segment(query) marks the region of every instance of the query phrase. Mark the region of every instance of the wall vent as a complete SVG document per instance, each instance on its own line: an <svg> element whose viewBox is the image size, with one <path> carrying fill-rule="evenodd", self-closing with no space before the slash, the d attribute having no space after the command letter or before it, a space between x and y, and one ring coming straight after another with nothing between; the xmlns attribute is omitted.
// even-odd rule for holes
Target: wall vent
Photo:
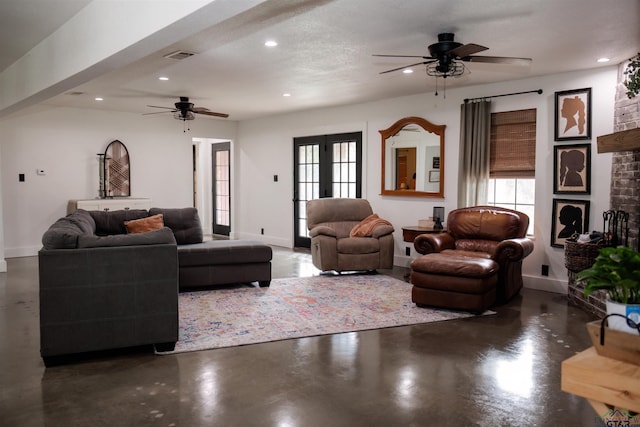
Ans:
<svg viewBox="0 0 640 427"><path fill-rule="evenodd" d="M177 60L182 60L190 57L195 55L195 53L184 51L176 51L163 56L166 58Z"/></svg>

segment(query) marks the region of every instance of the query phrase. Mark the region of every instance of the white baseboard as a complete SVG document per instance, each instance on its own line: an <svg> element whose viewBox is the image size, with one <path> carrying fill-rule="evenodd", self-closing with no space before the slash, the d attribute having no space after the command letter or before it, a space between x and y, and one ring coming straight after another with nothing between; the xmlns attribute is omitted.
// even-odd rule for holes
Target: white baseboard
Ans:
<svg viewBox="0 0 640 427"><path fill-rule="evenodd" d="M270 236L266 235L247 233L236 233L232 232L230 235L230 239L246 240L250 240L259 241L268 245L269 245L287 248L292 248L293 246L291 242L287 239Z"/></svg>
<svg viewBox="0 0 640 427"><path fill-rule="evenodd" d="M5 258L17 258L22 257L37 256L38 252L42 247L40 246L36 246L34 247L27 247L9 248L5 248Z"/></svg>
<svg viewBox="0 0 640 427"><path fill-rule="evenodd" d="M7 272L7 264L5 259L0 259L0 273L4 273Z"/></svg>
<svg viewBox="0 0 640 427"><path fill-rule="evenodd" d="M412 257L401 255L394 255L394 260L393 262L394 266L404 267L408 268L410 267L410 263L417 257Z"/></svg>
<svg viewBox="0 0 640 427"><path fill-rule="evenodd" d="M523 284L525 288L557 293L566 295L568 292L568 284L566 279L564 280L549 278L550 277L537 276L523 275Z"/></svg>

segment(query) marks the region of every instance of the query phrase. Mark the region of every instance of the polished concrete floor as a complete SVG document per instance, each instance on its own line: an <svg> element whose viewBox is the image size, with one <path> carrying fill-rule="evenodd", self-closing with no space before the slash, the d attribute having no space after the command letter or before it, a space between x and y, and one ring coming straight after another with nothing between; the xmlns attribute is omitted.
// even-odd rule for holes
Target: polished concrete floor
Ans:
<svg viewBox="0 0 640 427"><path fill-rule="evenodd" d="M564 296L526 289L508 305L496 308L496 315L436 323L261 344L159 357L146 348L99 355L73 363L45 369L39 356L37 257L8 259L8 272L0 275L0 426L543 426L594 426L596 414L584 399L560 391L561 361L590 346L585 325L592 317L578 309L567 305ZM307 253L278 249L274 251L274 278L317 275ZM397 268L383 272L402 278L407 270Z"/></svg>

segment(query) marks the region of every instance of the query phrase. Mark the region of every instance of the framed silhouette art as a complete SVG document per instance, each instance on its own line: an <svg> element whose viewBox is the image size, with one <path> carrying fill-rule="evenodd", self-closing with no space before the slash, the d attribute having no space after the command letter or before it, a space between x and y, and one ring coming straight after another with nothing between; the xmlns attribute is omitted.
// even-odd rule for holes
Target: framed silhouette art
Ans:
<svg viewBox="0 0 640 427"><path fill-rule="evenodd" d="M575 144L573 145L556 145L554 148L554 194L582 194L586 195L590 194L591 166L591 144Z"/></svg>
<svg viewBox="0 0 640 427"><path fill-rule="evenodd" d="M561 141L591 139L591 88L584 88L575 90L555 92L555 112L554 141Z"/></svg>
<svg viewBox="0 0 640 427"><path fill-rule="evenodd" d="M590 202L586 200L553 199L552 229L551 236L551 246L556 247L563 248L566 240L576 234L583 234L588 232L589 228L589 210Z"/></svg>

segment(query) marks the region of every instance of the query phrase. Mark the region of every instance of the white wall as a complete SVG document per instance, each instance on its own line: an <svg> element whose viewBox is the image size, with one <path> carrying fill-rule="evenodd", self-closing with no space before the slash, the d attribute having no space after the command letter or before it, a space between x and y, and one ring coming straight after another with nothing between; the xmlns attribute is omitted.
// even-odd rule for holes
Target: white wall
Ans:
<svg viewBox="0 0 640 427"><path fill-rule="evenodd" d="M562 292L567 289L563 250L550 247L553 176L553 142L554 91L592 87L592 195L559 197L591 200L590 229L602 229L601 213L609 208L611 154L596 154L596 136L613 132L613 109L617 67L613 66L595 70L528 79L513 82L448 90L445 98L431 93L344 107L306 111L239 123L205 118L190 122L191 132L182 133L182 123L162 117L143 117L134 114L64 108L32 110L0 120L0 156L5 256L9 257L34 255L40 247L41 236L50 224L65 214L67 199L96 197L98 187L97 156L112 139L119 139L129 148L132 164L132 196L151 197L155 206L175 207L192 205L192 138L212 138L233 140L232 238L250 238L285 247L293 246L293 137L359 131L363 132L363 196L371 201L375 211L392 222L396 229L396 265L406 265L405 247L412 246L402 241L401 227L430 216L434 206L444 206L447 213L456 208L460 106L462 99L542 88L544 93L493 99L493 111L505 111L529 108L537 108L535 250L524 262L525 286ZM447 125L444 169L445 199L421 199L380 196L380 131L405 116L420 116L434 123ZM540 277L541 264L550 265L550 277ZM18 173L26 173L26 182L18 183ZM36 176L37 168L45 169L48 175ZM273 175L279 175L278 183L273 181Z"/></svg>
<svg viewBox="0 0 640 427"><path fill-rule="evenodd" d="M126 145L129 151L131 164L131 192L133 197L151 197L154 206L165 207L193 206L192 137L212 136L234 139L237 122L203 118L189 123L191 131L184 134L182 123L167 116L146 116L106 111L59 108L44 109L24 113L0 121L1 179L5 253L7 257L35 255L40 248L42 234L56 219L65 215L68 199L95 198L98 194L99 179L97 153L103 153L110 141L117 139ZM46 175L36 176L36 169L45 169ZM25 182L18 182L19 173L25 173Z"/></svg>
<svg viewBox="0 0 640 427"><path fill-rule="evenodd" d="M611 162L611 154L596 154L596 136L613 132L613 110L616 79L616 66L599 69L447 91L445 99L442 95L424 94L344 107L307 111L239 123L236 165L238 190L235 194L234 215L236 237L258 239L274 244L291 247L293 243L293 137L359 131L363 131L363 197L369 199L375 211L395 225L396 265L407 265L410 260L404 255L407 245L402 239L401 226L416 225L418 220L431 216L433 206L444 206L447 213L456 208L460 107L464 99L543 88L544 93L497 98L493 100L493 111L506 111L531 108L537 108L535 240L535 250L524 262L525 286L566 293L566 273L563 250L549 246L553 196L554 92L588 87L592 87L592 190L590 196L555 196L559 197L591 200L590 229L601 229L601 212L608 210ZM445 199L422 199L380 196L380 131L404 116L420 116L436 124L445 124ZM550 266L549 278L540 276L542 263ZM276 173L280 178L276 184L271 178ZM261 227L265 229L265 236L259 235Z"/></svg>

